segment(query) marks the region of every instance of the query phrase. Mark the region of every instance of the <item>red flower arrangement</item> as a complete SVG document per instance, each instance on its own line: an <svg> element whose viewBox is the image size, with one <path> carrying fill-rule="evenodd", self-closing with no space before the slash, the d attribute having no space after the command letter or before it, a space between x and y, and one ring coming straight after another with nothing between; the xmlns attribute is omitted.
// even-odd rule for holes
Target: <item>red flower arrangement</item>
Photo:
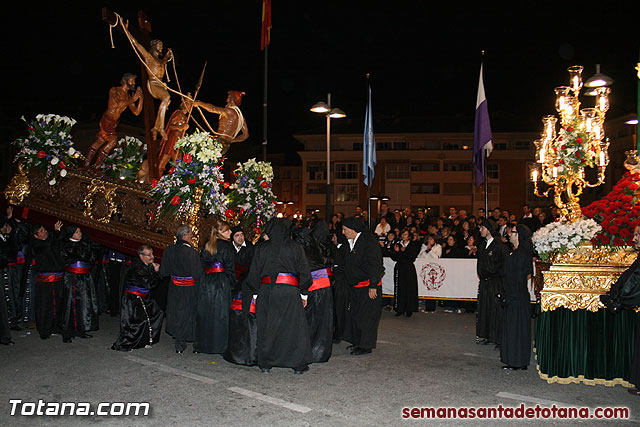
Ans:
<svg viewBox="0 0 640 427"><path fill-rule="evenodd" d="M618 246L633 245L633 229L640 224L640 174L627 172L613 188L611 192L602 199L582 208L583 215L588 218L592 218L601 225L602 229L592 240L592 244L599 245L609 245Z"/></svg>

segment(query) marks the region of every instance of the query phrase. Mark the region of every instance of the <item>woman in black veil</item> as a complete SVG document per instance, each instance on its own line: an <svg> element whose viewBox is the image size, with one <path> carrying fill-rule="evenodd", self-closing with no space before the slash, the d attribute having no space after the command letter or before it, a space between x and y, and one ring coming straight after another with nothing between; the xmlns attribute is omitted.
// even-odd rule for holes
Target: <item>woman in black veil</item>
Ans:
<svg viewBox="0 0 640 427"><path fill-rule="evenodd" d="M505 263L504 289L501 301L503 301L503 316L501 358L504 370L526 370L530 362L531 346L531 333L530 296L528 288L528 278L533 272L532 262L533 250L530 229L524 225L519 224L511 231L510 240L514 248Z"/></svg>

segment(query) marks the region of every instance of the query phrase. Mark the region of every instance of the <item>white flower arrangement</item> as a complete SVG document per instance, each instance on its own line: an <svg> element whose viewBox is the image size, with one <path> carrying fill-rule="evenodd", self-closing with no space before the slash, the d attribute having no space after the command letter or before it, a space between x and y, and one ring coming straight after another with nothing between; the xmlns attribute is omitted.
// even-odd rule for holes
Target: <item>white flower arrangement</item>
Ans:
<svg viewBox="0 0 640 427"><path fill-rule="evenodd" d="M592 219L587 219L583 218L570 224L565 222L553 222L535 232L532 237L534 248L542 260L546 262L553 253L560 253L575 248L585 241L590 241L602 229L600 225Z"/></svg>
<svg viewBox="0 0 640 427"><path fill-rule="evenodd" d="M175 149L183 154L176 161L168 174L163 176L159 181L151 180L156 199L160 202L158 206L159 214L168 216L187 213L195 202L193 198L195 188L203 188L203 194L200 205L211 214L223 215L227 208L227 202L224 190L229 184L224 182L224 176L222 170L222 144L214 139L209 133L197 131L181 138L175 143Z"/></svg>
<svg viewBox="0 0 640 427"><path fill-rule="evenodd" d="M183 153L183 155L189 154L194 160L203 163L217 163L222 157L222 144L217 141L207 132L203 132L196 130L193 134L184 136L177 141L175 145L175 149Z"/></svg>
<svg viewBox="0 0 640 427"><path fill-rule="evenodd" d="M19 148L14 161L19 162L28 170L35 166L42 171L49 180L49 185L54 185L58 182L55 177L65 177L67 165L74 164L79 154L74 148L70 133L71 127L77 122L69 117L52 114L39 114L34 121L29 123L23 116L22 120L28 125L28 135L24 138L20 138L12 143Z"/></svg>
<svg viewBox="0 0 640 427"><path fill-rule="evenodd" d="M235 183L231 185L231 192L228 196L229 204L230 208L237 209L238 217L244 228L253 227L256 234L260 232L265 223L275 215L276 209L275 203L276 198L272 191L273 170L270 164L266 162L258 162L254 158L242 163L238 163L238 167L234 172L237 178Z"/></svg>

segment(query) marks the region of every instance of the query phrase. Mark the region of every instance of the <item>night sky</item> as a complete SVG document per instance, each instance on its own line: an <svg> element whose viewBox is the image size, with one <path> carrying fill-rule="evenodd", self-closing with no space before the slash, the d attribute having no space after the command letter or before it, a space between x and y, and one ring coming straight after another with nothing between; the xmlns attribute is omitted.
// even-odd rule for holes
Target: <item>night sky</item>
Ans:
<svg viewBox="0 0 640 427"><path fill-rule="evenodd" d="M314 2L273 0L273 25L269 57L269 129L270 151L284 151L299 147L291 144L295 133L324 132L324 119L307 109L331 91L333 104L348 113L348 119L335 122L335 132L362 132L366 99L366 72L371 73L375 132L417 131L421 132L472 131L481 53L485 48L485 85L493 131L540 131L540 116L555 113L553 87L568 84L567 66L585 65L584 79L595 73L596 62L614 79L609 117L635 112L637 85L635 70L640 46L640 1L610 2L604 11L582 9L572 13L559 3L521 2L510 8L435 6L430 2L385 2L385 6L374 6L375 2ZM19 116L30 118L41 112L73 116L81 123L97 121L106 106L108 88L118 85L123 72L141 73L138 60L124 35L114 30L115 49L111 49L108 27L100 18L103 5L135 23L138 9L146 11L153 28L152 38L158 38L174 51L182 90L192 92L205 61L208 65L199 99L223 106L227 89L247 91L242 105L251 135L249 142L258 146L262 139L263 56L260 50L260 0L230 2L177 2L171 9L109 2L72 7L60 2L36 5L27 2L4 9L1 45L3 62L2 131L3 145L25 131ZM129 113L123 113L122 122L141 123ZM178 98L173 96L170 110L178 106ZM593 102L582 96L583 108ZM177 83L170 68L171 86Z"/></svg>

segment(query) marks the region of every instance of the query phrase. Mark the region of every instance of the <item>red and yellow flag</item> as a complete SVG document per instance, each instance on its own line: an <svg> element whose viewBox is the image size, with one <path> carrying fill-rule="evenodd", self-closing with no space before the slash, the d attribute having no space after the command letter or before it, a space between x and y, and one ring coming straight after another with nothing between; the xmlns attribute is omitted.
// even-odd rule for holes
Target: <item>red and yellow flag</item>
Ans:
<svg viewBox="0 0 640 427"><path fill-rule="evenodd" d="M261 50L264 50L266 46L270 45L270 31L272 26L271 19L271 0L262 0L262 20L261 43Z"/></svg>

